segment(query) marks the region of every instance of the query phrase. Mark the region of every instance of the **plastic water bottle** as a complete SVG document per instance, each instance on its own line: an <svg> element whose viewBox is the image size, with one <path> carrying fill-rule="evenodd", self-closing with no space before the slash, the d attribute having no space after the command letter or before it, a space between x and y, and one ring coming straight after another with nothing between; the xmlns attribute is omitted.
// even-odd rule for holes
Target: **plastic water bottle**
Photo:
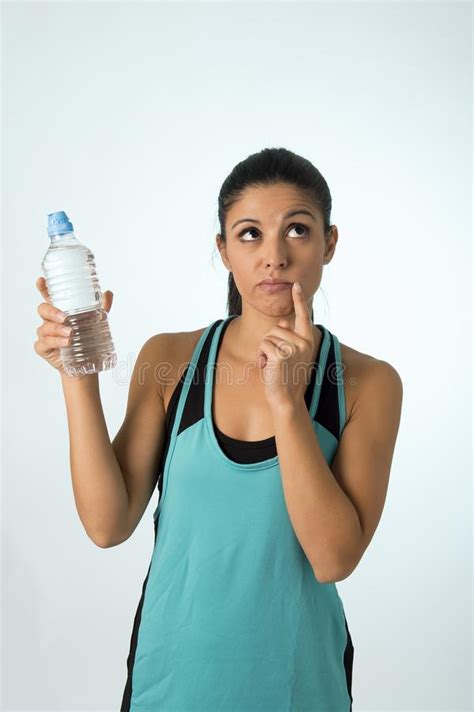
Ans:
<svg viewBox="0 0 474 712"><path fill-rule="evenodd" d="M59 349L64 370L68 376L77 376L91 374L112 368L118 363L110 331L107 311L102 307L101 294L93 253L75 237L72 224L64 210L48 214L48 232L51 242L41 264L52 304L66 314L64 324L72 328L69 345Z"/></svg>

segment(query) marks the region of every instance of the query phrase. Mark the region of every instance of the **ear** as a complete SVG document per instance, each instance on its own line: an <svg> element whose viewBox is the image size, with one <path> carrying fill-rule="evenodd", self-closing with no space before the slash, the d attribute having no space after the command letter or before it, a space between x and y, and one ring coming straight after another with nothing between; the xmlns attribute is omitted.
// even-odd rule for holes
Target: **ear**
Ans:
<svg viewBox="0 0 474 712"><path fill-rule="evenodd" d="M338 238L338 230L336 225L331 225L331 231L329 236L326 241L325 250L323 261L323 264L328 264L332 259L334 255Z"/></svg>
<svg viewBox="0 0 474 712"><path fill-rule="evenodd" d="M216 244L221 256L221 258L226 268L231 272L231 266L227 256L226 244L219 233L216 236Z"/></svg>

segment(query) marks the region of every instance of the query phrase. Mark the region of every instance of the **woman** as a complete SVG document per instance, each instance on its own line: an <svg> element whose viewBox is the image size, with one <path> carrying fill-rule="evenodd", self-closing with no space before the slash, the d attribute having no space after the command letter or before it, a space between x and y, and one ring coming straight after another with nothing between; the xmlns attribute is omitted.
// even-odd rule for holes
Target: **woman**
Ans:
<svg viewBox="0 0 474 712"><path fill-rule="evenodd" d="M373 536L382 513L401 413L402 383L397 371L388 363L346 346L323 325L313 323L312 299L320 285L323 267L332 260L338 238L337 226L330 224L331 196L325 179L309 161L282 148L264 150L239 163L223 183L219 197L220 231L215 241L229 275L228 316L193 332L159 334L148 339L140 351L132 377L125 421L111 444L101 409L97 375L71 379L61 371L69 424L73 484L79 515L91 539L101 546L117 546L133 533L147 506L158 479L159 499L154 515L155 545L133 626L121 712L221 712L351 711L353 645L336 582L348 577L356 567ZM38 308L44 320L35 349L58 368L58 327L52 320L56 311L47 301ZM110 311L112 294L104 292L104 307ZM43 281L37 283L47 299Z"/></svg>

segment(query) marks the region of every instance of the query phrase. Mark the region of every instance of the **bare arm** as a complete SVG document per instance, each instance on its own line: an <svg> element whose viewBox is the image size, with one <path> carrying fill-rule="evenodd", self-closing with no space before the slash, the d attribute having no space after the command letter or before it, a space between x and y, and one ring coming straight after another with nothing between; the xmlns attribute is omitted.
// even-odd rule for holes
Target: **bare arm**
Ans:
<svg viewBox="0 0 474 712"><path fill-rule="evenodd" d="M98 546L107 547L122 543L131 535L141 519L155 487L165 434L165 415L161 387L156 381L155 364L158 356L163 355L164 335L159 334L150 338L143 346L136 361L131 380L125 419L113 442L110 440L100 398L98 374L73 379L62 373L61 378L66 404L70 443L70 463L74 495L78 514L88 535Z"/></svg>
<svg viewBox="0 0 474 712"><path fill-rule="evenodd" d="M142 348L136 362L131 380L125 418L113 441L112 446L123 475L128 496L128 513L125 525L124 539L130 537L140 521L154 491L159 473L158 468L161 460L165 439L165 411L163 397L163 383L159 376L162 367L170 363L170 347L173 342L173 334L158 334L147 341Z"/></svg>
<svg viewBox="0 0 474 712"><path fill-rule="evenodd" d="M112 532L118 533L119 525L127 518L128 500L124 480L118 463L111 445L100 397L98 373L74 379L62 373L61 377L67 412L70 448L70 464L72 483L76 506L81 521L90 539L99 546L107 546Z"/></svg>
<svg viewBox="0 0 474 712"><path fill-rule="evenodd" d="M311 420L303 399L297 403L274 413L276 440L279 451L285 497L293 527L319 582L336 582L348 577L356 567L373 536L380 520L388 486L391 466L401 413L403 386L398 372L388 362L372 359L356 402L345 426L333 462L328 466L312 427Z"/></svg>

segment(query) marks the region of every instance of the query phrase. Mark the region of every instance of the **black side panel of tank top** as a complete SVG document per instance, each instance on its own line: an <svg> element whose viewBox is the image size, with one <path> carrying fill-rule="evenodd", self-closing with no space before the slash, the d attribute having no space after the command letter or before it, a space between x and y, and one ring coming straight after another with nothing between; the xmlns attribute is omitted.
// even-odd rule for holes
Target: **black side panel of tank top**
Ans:
<svg viewBox="0 0 474 712"><path fill-rule="evenodd" d="M352 712L353 699L352 692L353 658L354 660L354 648L352 640L345 615L344 614L346 633L346 645L344 653L344 664L346 676L346 684L348 693L351 701L350 708L350 712Z"/></svg>
<svg viewBox="0 0 474 712"><path fill-rule="evenodd" d="M141 623L141 618L145 594L151 568L152 560L150 562L147 573L143 583L141 595L136 611L131 636L129 650L126 663L127 669L127 677L120 707L120 712L130 712L131 699L132 695L132 688L133 672L137 647L138 635ZM154 521L154 541L156 545L159 517Z"/></svg>

